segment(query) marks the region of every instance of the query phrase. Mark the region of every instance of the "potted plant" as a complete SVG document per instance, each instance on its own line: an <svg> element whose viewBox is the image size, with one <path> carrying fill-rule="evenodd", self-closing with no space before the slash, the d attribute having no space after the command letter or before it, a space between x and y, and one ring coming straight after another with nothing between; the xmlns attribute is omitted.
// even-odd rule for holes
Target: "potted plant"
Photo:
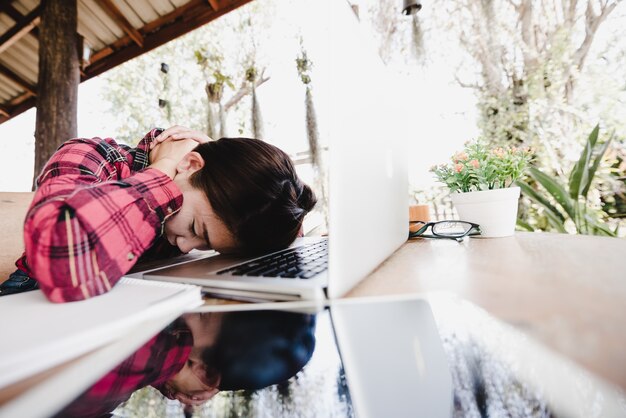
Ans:
<svg viewBox="0 0 626 418"><path fill-rule="evenodd" d="M463 151L454 154L451 164L444 164L432 167L431 171L435 174L439 181L444 183L450 188L451 198L461 220L479 224L482 237L501 237L513 235L516 223L518 204L520 193L520 188L514 185L516 180L521 177L531 159L531 149L507 148L501 147L490 149L481 141L467 142Z"/></svg>

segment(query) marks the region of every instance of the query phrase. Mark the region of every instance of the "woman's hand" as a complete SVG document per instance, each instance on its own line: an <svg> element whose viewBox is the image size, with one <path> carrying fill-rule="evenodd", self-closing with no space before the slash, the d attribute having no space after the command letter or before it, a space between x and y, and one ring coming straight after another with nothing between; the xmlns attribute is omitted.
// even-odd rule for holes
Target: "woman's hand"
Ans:
<svg viewBox="0 0 626 418"><path fill-rule="evenodd" d="M203 133L186 127L176 125L167 129L162 132L156 137L150 145L150 149L152 149L167 139L171 139L175 141L180 140L190 139L194 141L199 144L211 141L212 139Z"/></svg>
<svg viewBox="0 0 626 418"><path fill-rule="evenodd" d="M150 145L149 157L150 167L158 169L166 174L173 179L176 174L176 167L185 155L190 152L200 143L204 143L211 140L208 136L200 132L181 126L174 126L165 130L159 135L154 140Z"/></svg>
<svg viewBox="0 0 626 418"><path fill-rule="evenodd" d="M203 404L215 396L219 392L218 388L205 391L196 391L188 394L180 392L174 394L174 398L180 402L186 405L193 406L198 406Z"/></svg>
<svg viewBox="0 0 626 418"><path fill-rule="evenodd" d="M171 139L157 144L149 153L150 168L155 168L163 172L173 179L176 174L176 169L183 157L193 150L199 144L192 139L176 140Z"/></svg>

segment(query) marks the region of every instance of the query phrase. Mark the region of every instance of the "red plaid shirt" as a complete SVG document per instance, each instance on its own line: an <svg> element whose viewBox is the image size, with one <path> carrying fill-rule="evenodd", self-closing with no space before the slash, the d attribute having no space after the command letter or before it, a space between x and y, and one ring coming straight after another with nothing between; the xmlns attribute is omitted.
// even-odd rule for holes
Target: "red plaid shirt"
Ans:
<svg viewBox="0 0 626 418"><path fill-rule="evenodd" d="M84 299L107 292L163 234L163 226L166 219L176 213L182 205L182 192L167 175L158 170L149 168L148 146L161 131L153 128L140 142L136 149L118 144L111 138L73 139L63 144L47 163L37 181L37 190L25 220L24 233L25 255L15 264L38 282L45 295L51 302L66 302ZM162 238L158 244L172 250L171 246Z"/></svg>
<svg viewBox="0 0 626 418"><path fill-rule="evenodd" d="M130 397L134 391L150 385L164 393L163 384L182 369L190 354L193 342L192 335L184 320L179 318L160 333L145 344L118 366L102 378L56 416L65 418L76 417L92 417L107 416L119 405Z"/></svg>

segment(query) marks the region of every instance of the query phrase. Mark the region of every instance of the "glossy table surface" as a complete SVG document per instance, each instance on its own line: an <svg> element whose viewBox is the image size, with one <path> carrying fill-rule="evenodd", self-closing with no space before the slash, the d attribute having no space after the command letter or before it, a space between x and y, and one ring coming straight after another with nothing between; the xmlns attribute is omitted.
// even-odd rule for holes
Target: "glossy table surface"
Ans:
<svg viewBox="0 0 626 418"><path fill-rule="evenodd" d="M492 316L513 326L544 346L572 361L604 380L626 391L626 296L626 243L625 239L558 234L517 232L513 237L499 238L471 238L459 243L453 240L417 239L407 242L376 270L349 293L349 297L380 295L401 295L418 293L449 292L480 307Z"/></svg>
<svg viewBox="0 0 626 418"><path fill-rule="evenodd" d="M349 293L346 302L363 303L354 297L383 297L397 304L411 294L424 296L431 304L453 377L456 411L462 415L466 408L473 408L481 388L497 388L498 397L488 393L492 407L516 410L525 405L535 405L552 410L555 416L623 416L625 412L626 370L623 347L626 318L622 304L626 297L626 280L621 264L626 248L626 240L566 235L518 233L514 237L494 239L470 239L463 242L419 239L407 242L374 272ZM45 379L38 388L21 387L26 393L19 399L21 407L33 414L33 398L73 368L85 370L87 359L77 361L62 373ZM207 312L239 308L232 301L208 300L203 310ZM204 406L208 416L228 399L229 408L238 403L225 394ZM323 373L330 375L329 388L336 384L336 373ZM474 387L472 382L484 382L487 386ZM379 335L371 322L372 336ZM259 308L262 305L247 305L246 309ZM0 402L0 414L8 407ZM511 403L500 405L501 399ZM42 405L43 416L48 408Z"/></svg>

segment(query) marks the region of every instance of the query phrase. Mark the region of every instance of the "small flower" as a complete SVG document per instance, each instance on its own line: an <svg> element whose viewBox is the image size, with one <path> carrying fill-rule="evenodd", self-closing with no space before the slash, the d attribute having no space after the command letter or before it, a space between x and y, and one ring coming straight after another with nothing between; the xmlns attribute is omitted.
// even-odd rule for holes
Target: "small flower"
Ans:
<svg viewBox="0 0 626 418"><path fill-rule="evenodd" d="M501 147L490 149L484 142L476 141L465 144L465 149L454 154L450 163L434 167L434 173L438 180L447 185L451 191L461 191L466 192L474 190L484 190L508 187L523 174L524 170L532 157L527 148L520 147L516 149ZM480 174L475 170L480 169Z"/></svg>
<svg viewBox="0 0 626 418"><path fill-rule="evenodd" d="M437 170L439 167L436 165L432 165L429 170L429 171L433 172Z"/></svg>
<svg viewBox="0 0 626 418"><path fill-rule="evenodd" d="M468 159L468 155L464 152L458 152L460 153L456 153L453 158L455 162L464 161L465 161Z"/></svg>

